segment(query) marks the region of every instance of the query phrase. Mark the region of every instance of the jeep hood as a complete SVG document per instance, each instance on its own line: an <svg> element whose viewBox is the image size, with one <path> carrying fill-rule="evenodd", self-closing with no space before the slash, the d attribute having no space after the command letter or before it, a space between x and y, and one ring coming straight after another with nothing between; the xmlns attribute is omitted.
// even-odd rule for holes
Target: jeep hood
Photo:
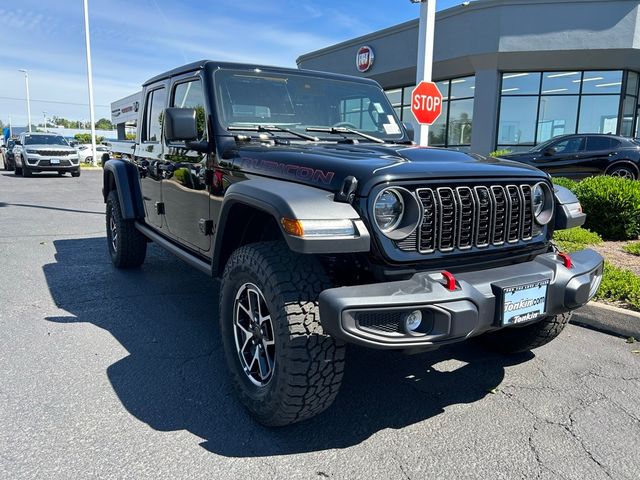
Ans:
<svg viewBox="0 0 640 480"><path fill-rule="evenodd" d="M373 187L379 183L410 180L419 182L434 179L493 179L503 177L514 178L547 178L545 174L536 168L519 162L483 157L478 155L443 149L401 145L348 145L332 144L297 144L273 146L250 144L239 147L234 154L233 167L240 169L246 174L254 174L302 183L332 191L339 190L347 176L355 176L358 181L358 194L365 197Z"/></svg>

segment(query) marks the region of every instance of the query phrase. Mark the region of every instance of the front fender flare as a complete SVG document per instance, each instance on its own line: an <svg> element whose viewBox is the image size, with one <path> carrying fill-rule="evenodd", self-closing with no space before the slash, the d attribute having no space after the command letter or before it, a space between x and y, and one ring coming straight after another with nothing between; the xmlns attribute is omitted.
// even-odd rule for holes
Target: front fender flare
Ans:
<svg viewBox="0 0 640 480"><path fill-rule="evenodd" d="M342 253L367 252L370 248L370 235L358 212L350 204L335 202L333 193L309 186L272 179L256 178L238 182L229 187L225 194L219 219L215 244L215 253L220 251L223 230L233 206L239 203L264 211L274 217L286 242L291 250L301 253ZM358 234L353 237L336 237L304 238L292 236L283 231L280 221L283 217L302 220L339 220L348 219L353 221Z"/></svg>
<svg viewBox="0 0 640 480"><path fill-rule="evenodd" d="M105 203L110 192L114 187L117 192L123 218L133 220L142 220L145 216L144 204L140 185L139 174L135 165L123 160L117 159L110 159L104 164L103 179L103 196Z"/></svg>

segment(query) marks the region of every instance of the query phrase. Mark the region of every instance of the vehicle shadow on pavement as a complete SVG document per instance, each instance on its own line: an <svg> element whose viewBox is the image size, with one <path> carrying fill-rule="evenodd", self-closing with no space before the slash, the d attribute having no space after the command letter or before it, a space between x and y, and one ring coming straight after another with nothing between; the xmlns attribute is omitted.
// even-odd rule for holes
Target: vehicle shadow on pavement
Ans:
<svg viewBox="0 0 640 480"><path fill-rule="evenodd" d="M216 282L151 244L143 268L132 271L120 271L113 268L108 257L104 237L54 241L57 262L43 266L51 294L57 306L69 312L70 316L48 317L49 321L60 323L90 323L107 331L128 351L128 355L107 367L108 377L119 400L131 415L159 431L186 430L203 439L202 447L217 454L232 457L267 456L318 451L357 445L382 429L399 429L438 415L451 405L479 401L502 382L507 366L530 360L534 354L506 357L486 352L470 343L446 347L434 352L411 356L393 352L383 352L354 347L349 348L343 386L333 406L320 416L303 423L278 429L268 429L257 424L238 403L229 382L217 326L218 287Z"/></svg>

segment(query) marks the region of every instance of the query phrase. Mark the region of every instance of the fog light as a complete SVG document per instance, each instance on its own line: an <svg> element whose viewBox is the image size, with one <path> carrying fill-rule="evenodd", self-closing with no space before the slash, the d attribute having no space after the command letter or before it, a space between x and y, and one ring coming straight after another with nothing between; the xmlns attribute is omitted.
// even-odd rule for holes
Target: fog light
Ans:
<svg viewBox="0 0 640 480"><path fill-rule="evenodd" d="M422 314L420 310L415 310L407 315L404 320L404 324L406 332L415 332L420 326L422 322Z"/></svg>
<svg viewBox="0 0 640 480"><path fill-rule="evenodd" d="M593 298L595 296L599 289L602 281L602 272L598 272L600 273L595 273L591 281L591 285L589 295L589 299Z"/></svg>

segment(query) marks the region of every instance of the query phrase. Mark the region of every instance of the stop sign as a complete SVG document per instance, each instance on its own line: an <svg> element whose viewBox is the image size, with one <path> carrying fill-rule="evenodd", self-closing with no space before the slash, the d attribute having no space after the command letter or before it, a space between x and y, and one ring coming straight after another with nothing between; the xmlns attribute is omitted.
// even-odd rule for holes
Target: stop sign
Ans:
<svg viewBox="0 0 640 480"><path fill-rule="evenodd" d="M422 81L413 91L411 97L411 111L419 123L429 125L433 124L440 115L442 111L442 95L435 83Z"/></svg>

